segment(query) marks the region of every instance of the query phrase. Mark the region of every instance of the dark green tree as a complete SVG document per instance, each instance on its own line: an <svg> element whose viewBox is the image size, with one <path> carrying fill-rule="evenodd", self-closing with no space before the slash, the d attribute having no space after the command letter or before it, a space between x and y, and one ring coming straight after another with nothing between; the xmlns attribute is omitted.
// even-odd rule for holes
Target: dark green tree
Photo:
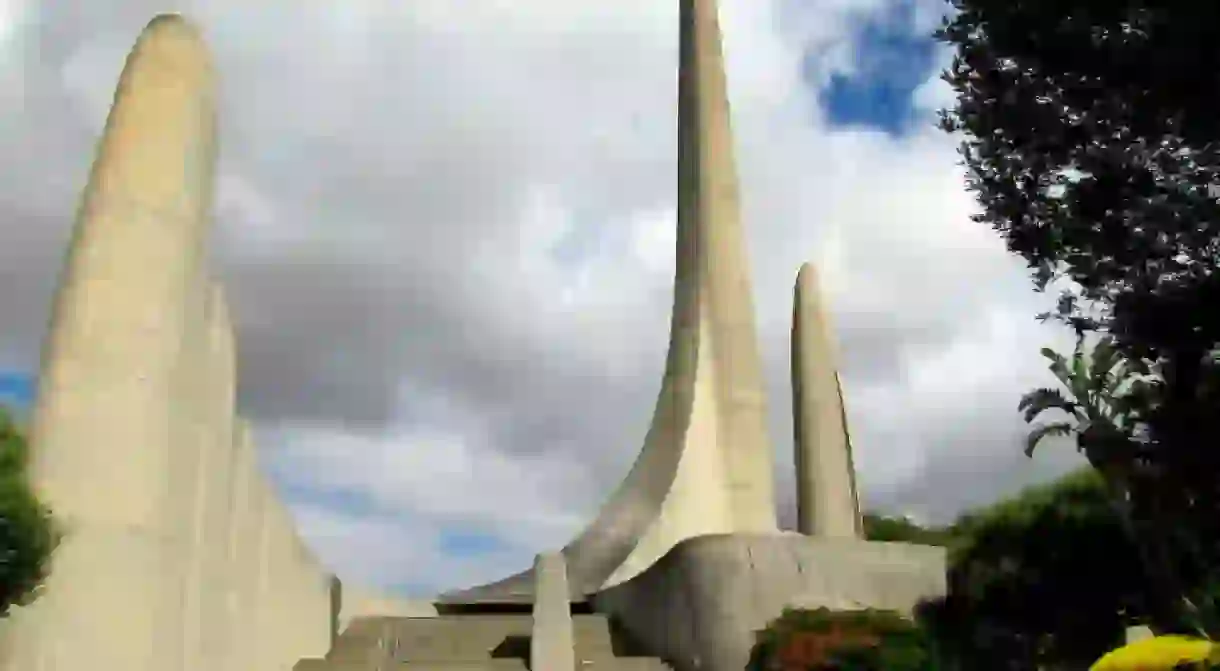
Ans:
<svg viewBox="0 0 1220 671"><path fill-rule="evenodd" d="M948 529L937 527L924 527L906 518L886 516L874 513L864 513L863 518L864 535L867 540L874 541L902 542L925 545L943 546L949 542L949 534Z"/></svg>
<svg viewBox="0 0 1220 671"><path fill-rule="evenodd" d="M1122 640L1125 625L1144 619L1148 603L1139 556L1115 511L1105 484L1095 471L1085 468L1048 485L1030 488L1010 499L962 516L951 528L947 597L924 604L919 610L920 620L934 635L948 659L962 669L1020 670L1079 665L1083 668Z"/></svg>
<svg viewBox="0 0 1220 671"><path fill-rule="evenodd" d="M1140 444L1137 439L1141 410L1145 405L1148 369L1121 357L1111 338L1103 338L1089 350L1085 346L1085 337L1079 336L1071 358L1066 357L1048 348L1041 350L1050 363L1049 369L1064 388L1038 388L1024 395L1017 406L1030 424L1047 411L1059 411L1064 416L1061 420L1035 425L1028 436L1025 451L1029 457L1044 439L1055 436L1074 437L1077 449L1102 476L1115 499L1124 506L1129 499L1132 472L1138 460Z"/></svg>
<svg viewBox="0 0 1220 671"><path fill-rule="evenodd" d="M1162 612L1158 618L1169 622L1178 619L1176 602L1184 590L1169 557L1168 538L1145 525L1139 525L1133 509L1133 490L1138 482L1140 442L1137 438L1142 411L1146 406L1149 369L1121 357L1111 338L1103 338L1089 352L1085 347L1085 338L1081 334L1070 359L1048 348L1041 351L1050 362L1050 370L1065 389L1039 388L1025 394L1018 405L1028 423L1048 411L1059 411L1065 419L1036 425L1027 437L1026 454L1031 456L1039 443L1051 436L1074 436L1077 448L1102 477L1120 520L1133 542L1140 548L1148 576L1156 587ZM1186 601L1185 608L1197 619L1192 603Z"/></svg>
<svg viewBox="0 0 1220 671"><path fill-rule="evenodd" d="M997 229L1011 250L1029 262L1037 288L1062 291L1056 316L1082 331L1106 332L1132 362L1150 362L1159 374L1149 384L1132 489L1132 510L1154 529L1185 529L1174 541L1175 562L1189 560L1197 583L1220 557L1220 451L1212 448L1220 438L1220 374L1212 355L1220 338L1220 275L1214 273L1220 253L1220 117L1215 114L1220 97L1220 4L1163 0L949 0L955 11L937 37L954 48L955 58L945 77L957 93L955 106L942 115L942 128L961 135L969 186L982 206L976 220Z"/></svg>
<svg viewBox="0 0 1220 671"><path fill-rule="evenodd" d="M942 127L965 135L962 151L969 173L969 184L983 207L977 218L1003 234L1010 249L1026 258L1041 286L1058 277L1073 280L1082 297L1102 304L1101 319L1120 321L1125 333L1138 325L1125 319L1129 300L1171 298L1171 292L1187 291L1182 300L1202 298L1193 291L1212 286L1220 208L1209 186L1220 185L1220 121L1214 113L1220 100L1220 55L1214 47L1220 37L1220 4L1169 0L949 0L956 13L937 36L955 48L956 56L945 77L957 92L956 106L942 115ZM1195 313L1188 302L1158 301L1171 321L1141 325L1141 341L1175 350L1193 346L1200 358L1217 339L1220 315Z"/></svg>
<svg viewBox="0 0 1220 671"><path fill-rule="evenodd" d="M26 470L28 455L27 444L24 435L4 408L0 406L0 615L6 614L11 606L25 604L35 597L48 569L50 555L56 545L57 537L49 512L37 501L28 483Z"/></svg>

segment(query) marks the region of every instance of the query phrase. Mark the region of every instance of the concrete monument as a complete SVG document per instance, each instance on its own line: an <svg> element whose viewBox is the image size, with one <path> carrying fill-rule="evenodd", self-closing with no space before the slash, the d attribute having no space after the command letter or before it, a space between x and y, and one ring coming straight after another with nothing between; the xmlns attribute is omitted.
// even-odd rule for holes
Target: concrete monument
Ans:
<svg viewBox="0 0 1220 671"><path fill-rule="evenodd" d="M215 157L215 74L199 33L180 17L165 14L149 23L126 62L81 203L43 354L31 435L31 480L38 494L49 506L64 538L53 554L43 594L30 606L16 609L4 625L0 667L8 671L67 671L79 669L142 671L233 669L288 670L298 658L324 652L332 637L331 578L302 550L289 517L278 509L234 408L235 358L232 332L222 292L210 281L206 263ZM261 635L233 623L259 626Z"/></svg>
<svg viewBox="0 0 1220 671"><path fill-rule="evenodd" d="M215 151L215 76L200 35L179 16L159 16L144 30L126 64L81 204L43 355L31 442L33 484L64 532L41 599L15 611L0 631L0 671L75 671L88 668L133 671L331 671L384 668L399 662L480 661L525 635L545 663L616 668L607 615L646 649L681 671L736 671L744 667L756 631L788 606L877 607L903 610L945 588L942 549L861 541L858 497L832 342L810 265L800 272L794 308L793 367L801 534L777 531L766 403L742 230L719 25L715 0L681 0L677 250L671 338L660 394L640 457L590 525L560 552L544 554L536 569L438 599L443 609L523 609L516 615L463 619L363 596L342 614L340 586L300 541L288 510L262 475L249 428L235 410L236 348L225 298L207 270ZM572 615L571 601L582 602L599 614Z"/></svg>
<svg viewBox="0 0 1220 671"><path fill-rule="evenodd" d="M791 349L798 529L801 534L831 538L862 538L862 521L848 430L831 329L824 311L814 266L807 263L800 268L795 289Z"/></svg>
<svg viewBox="0 0 1220 671"><path fill-rule="evenodd" d="M669 351L657 406L640 455L624 480L593 521L564 551L574 594L588 594L633 577L685 539L706 535L776 531L772 446L767 427L767 404L756 332L747 258L740 222L740 206L719 27L715 6L710 0L682 0L681 11L678 130L678 206L676 268ZM529 599L533 581L528 571L498 583L441 597L454 602Z"/></svg>
<svg viewBox="0 0 1220 671"><path fill-rule="evenodd" d="M681 671L736 671L745 667L757 631L790 606L846 608L873 607L909 611L920 599L944 593L944 551L939 548L863 541L858 496L832 343L811 265L800 272L794 307L793 374L801 534L777 531L772 478L773 451L765 426L767 416L742 230L717 8L714 0L681 0L677 251L671 338L667 364L652 424L634 466L591 524L561 551L568 565L572 598L614 618L648 653L662 658ZM441 602L468 608L531 599L536 576L526 572L486 586L443 595Z"/></svg>

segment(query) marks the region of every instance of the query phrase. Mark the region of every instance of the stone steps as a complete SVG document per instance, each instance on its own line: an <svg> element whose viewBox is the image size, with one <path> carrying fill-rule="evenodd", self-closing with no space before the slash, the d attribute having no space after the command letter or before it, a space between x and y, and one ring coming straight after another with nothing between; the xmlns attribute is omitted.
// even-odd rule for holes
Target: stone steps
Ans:
<svg viewBox="0 0 1220 671"><path fill-rule="evenodd" d="M473 613L419 618L391 617L367 617L354 620L338 639L326 658L301 660L292 671L527 671L532 620L531 615L516 613L490 614ZM605 616L593 614L573 614L574 638L578 671L668 671L669 667L658 659L642 657L616 657L609 622Z"/></svg>

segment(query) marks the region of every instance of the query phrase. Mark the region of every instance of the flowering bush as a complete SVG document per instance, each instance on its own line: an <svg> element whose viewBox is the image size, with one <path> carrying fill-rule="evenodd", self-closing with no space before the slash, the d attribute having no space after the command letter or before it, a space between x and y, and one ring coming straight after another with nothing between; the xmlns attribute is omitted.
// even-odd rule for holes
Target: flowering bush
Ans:
<svg viewBox="0 0 1220 671"><path fill-rule="evenodd" d="M1091 667L1089 671L1173 671L1179 669L1199 670L1213 668L1220 660L1220 647L1204 639L1172 635L1164 635L1137 641L1107 653Z"/></svg>
<svg viewBox="0 0 1220 671"><path fill-rule="evenodd" d="M749 666L750 671L934 671L931 639L913 622L892 611L869 610L838 612L821 608L812 610L788 609L759 635Z"/></svg>

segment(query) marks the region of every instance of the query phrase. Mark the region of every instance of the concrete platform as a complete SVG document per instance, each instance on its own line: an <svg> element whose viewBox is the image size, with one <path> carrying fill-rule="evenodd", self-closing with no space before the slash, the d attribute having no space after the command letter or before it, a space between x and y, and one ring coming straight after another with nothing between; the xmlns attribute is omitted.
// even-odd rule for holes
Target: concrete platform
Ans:
<svg viewBox="0 0 1220 671"><path fill-rule="evenodd" d="M593 596L595 610L610 615L651 654L661 656L679 671L739 671L746 666L757 633L788 607L824 607L845 610L868 607L908 612L922 599L944 595L946 585L944 548L906 544L813 538L796 534L740 534L693 538L678 545L652 567L634 579Z"/></svg>

